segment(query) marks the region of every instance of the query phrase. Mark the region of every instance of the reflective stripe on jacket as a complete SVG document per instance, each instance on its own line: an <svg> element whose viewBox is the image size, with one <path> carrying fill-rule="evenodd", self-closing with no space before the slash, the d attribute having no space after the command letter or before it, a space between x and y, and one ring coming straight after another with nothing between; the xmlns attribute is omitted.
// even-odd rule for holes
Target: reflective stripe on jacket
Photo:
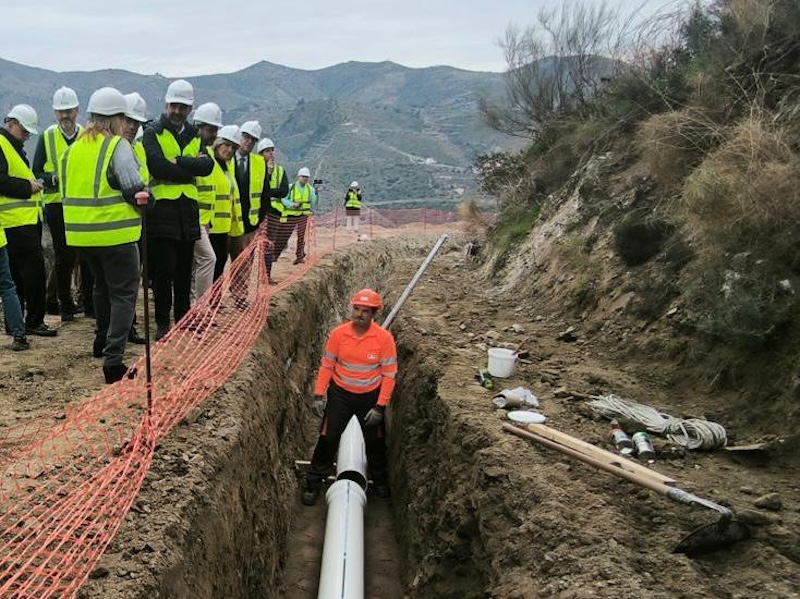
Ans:
<svg viewBox="0 0 800 599"><path fill-rule="evenodd" d="M45 162L42 169L45 173L56 173L59 179L61 178L59 171L63 154L69 146L58 124L54 124L47 128L42 134L45 152ZM45 204L54 203L60 203L62 198L59 185L59 189L43 192L43 200ZM76 136L80 134L82 127L77 125Z"/></svg>
<svg viewBox="0 0 800 599"><path fill-rule="evenodd" d="M363 335L358 335L350 321L334 328L327 340L315 386L314 393L318 395L324 394L331 380L343 389L355 393L365 393L380 387L377 404L384 406L389 403L395 384L397 369L397 356L395 342L391 333L373 322Z"/></svg>
<svg viewBox="0 0 800 599"><path fill-rule="evenodd" d="M66 241L69 246L86 247L109 247L138 241L141 235L141 218L138 210L126 201L120 191L112 188L108 179L108 171L115 148L122 138L116 135L109 137L99 134L92 137L83 135L74 142L65 153L62 160L62 175L63 207Z"/></svg>
<svg viewBox="0 0 800 599"><path fill-rule="evenodd" d="M27 199L11 198L0 195L0 226L7 228L33 224L37 224L41 210L41 194L37 193L32 197ZM0 135L0 150L4 155L8 164L8 176L29 180L35 178L29 166L5 136Z"/></svg>
<svg viewBox="0 0 800 599"><path fill-rule="evenodd" d="M165 158L169 160L182 156L191 157L196 157L201 150L199 137L195 137L182 151L177 140L171 131L166 128L156 134L156 138ZM193 183L177 183L155 179L151 183L151 191L156 200L174 200L184 196L190 199L198 200L197 186Z"/></svg>

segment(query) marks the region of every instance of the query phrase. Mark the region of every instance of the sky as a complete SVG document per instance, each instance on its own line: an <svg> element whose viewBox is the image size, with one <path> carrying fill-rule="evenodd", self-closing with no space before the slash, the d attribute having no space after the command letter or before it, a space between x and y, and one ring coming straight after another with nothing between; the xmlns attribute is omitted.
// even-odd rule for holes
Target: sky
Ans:
<svg viewBox="0 0 800 599"><path fill-rule="evenodd" d="M3 6L3 41L0 58L55 71L86 71L117 68L144 74L158 73L170 77L235 72L262 60L309 71L348 61L378 62L388 60L410 67L447 65L470 70L503 72L506 66L498 42L510 23L523 27L533 24L540 9L550 9L562 3L555 0L381 0L255 0L168 2L161 0L80 0L72 3L61 0L30 0ZM637 8L648 14L678 0L608 0L606 5L627 10ZM599 4L601 0L582 0L588 4Z"/></svg>

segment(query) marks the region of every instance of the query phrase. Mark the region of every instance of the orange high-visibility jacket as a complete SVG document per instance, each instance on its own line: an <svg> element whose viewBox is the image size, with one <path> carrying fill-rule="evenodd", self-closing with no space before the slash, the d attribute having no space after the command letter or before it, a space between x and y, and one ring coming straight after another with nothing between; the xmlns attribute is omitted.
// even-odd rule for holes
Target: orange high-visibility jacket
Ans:
<svg viewBox="0 0 800 599"><path fill-rule="evenodd" d="M389 331L372 322L369 329L362 335L357 334L350 321L334 328L327 340L315 386L314 392L317 396L324 394L331 379L341 388L354 393L365 393L380 387L377 405L385 406L389 403L395 384L397 369L397 356L394 338Z"/></svg>

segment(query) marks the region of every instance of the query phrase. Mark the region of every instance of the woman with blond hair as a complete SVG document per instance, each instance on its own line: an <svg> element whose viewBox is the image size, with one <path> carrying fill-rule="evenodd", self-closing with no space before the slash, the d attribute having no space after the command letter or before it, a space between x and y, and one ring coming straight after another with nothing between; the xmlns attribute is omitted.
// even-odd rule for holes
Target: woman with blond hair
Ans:
<svg viewBox="0 0 800 599"><path fill-rule="evenodd" d="M123 361L125 346L133 320L140 279L139 274L140 258L137 243L141 235L141 210L152 204L152 199L140 174L140 170L131 145L123 136L126 108L126 100L122 93L109 86L93 92L88 104L88 122L77 140L68 149L63 156L61 187L63 197L66 243L76 248L88 263L95 278L94 301L97 326L93 350L94 356L103 358L103 370L106 383L113 383L123 378L128 370Z"/></svg>

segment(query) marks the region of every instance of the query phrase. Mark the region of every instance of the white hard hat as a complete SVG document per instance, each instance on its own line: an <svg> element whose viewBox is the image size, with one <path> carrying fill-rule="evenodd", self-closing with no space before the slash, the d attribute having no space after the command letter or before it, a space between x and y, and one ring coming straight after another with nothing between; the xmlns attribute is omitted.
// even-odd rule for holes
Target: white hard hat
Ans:
<svg viewBox="0 0 800 599"><path fill-rule="evenodd" d="M220 108L216 103L210 102L201 105L195 109L193 120L194 124L204 124L218 127L222 127L222 112Z"/></svg>
<svg viewBox="0 0 800 599"><path fill-rule="evenodd" d="M298 173L298 177L302 176L309 177L311 176L310 170L307 167L303 167L299 169Z"/></svg>
<svg viewBox="0 0 800 599"><path fill-rule="evenodd" d="M357 181L353 181L350 185L350 188L357 188L359 187L359 183Z"/></svg>
<svg viewBox="0 0 800 599"><path fill-rule="evenodd" d="M194 102L194 94L192 85L188 81L181 79L174 81L168 86L165 98L165 103L178 103L192 106Z"/></svg>
<svg viewBox="0 0 800 599"><path fill-rule="evenodd" d="M274 149L275 147L273 141L269 138L262 138L258 143L256 148L256 152L259 153L266 149Z"/></svg>
<svg viewBox="0 0 800 599"><path fill-rule="evenodd" d="M18 104L13 107L7 115L6 119L16 119L23 128L30 134L37 134L38 116L34 108L27 104Z"/></svg>
<svg viewBox="0 0 800 599"><path fill-rule="evenodd" d="M52 106L54 110L67 110L79 107L79 101L76 93L73 89L63 86L54 92Z"/></svg>
<svg viewBox="0 0 800 599"><path fill-rule="evenodd" d="M234 125L228 125L220 128L217 134L217 139L221 139L229 141L236 145L240 145L240 131L238 126Z"/></svg>
<svg viewBox="0 0 800 599"><path fill-rule="evenodd" d="M112 87L104 87L95 91L90 97L87 107L87 112L97 115L106 116L113 116L119 114L125 114L127 111L127 105L125 97L120 91Z"/></svg>
<svg viewBox="0 0 800 599"><path fill-rule="evenodd" d="M246 133L257 139L261 138L262 129L258 121L252 120L254 121L247 121L242 124L240 130L242 134Z"/></svg>
<svg viewBox="0 0 800 599"><path fill-rule="evenodd" d="M126 107L125 116L133 120L143 123L147 121L146 112L146 103L140 94L133 92L134 93L125 94Z"/></svg>

